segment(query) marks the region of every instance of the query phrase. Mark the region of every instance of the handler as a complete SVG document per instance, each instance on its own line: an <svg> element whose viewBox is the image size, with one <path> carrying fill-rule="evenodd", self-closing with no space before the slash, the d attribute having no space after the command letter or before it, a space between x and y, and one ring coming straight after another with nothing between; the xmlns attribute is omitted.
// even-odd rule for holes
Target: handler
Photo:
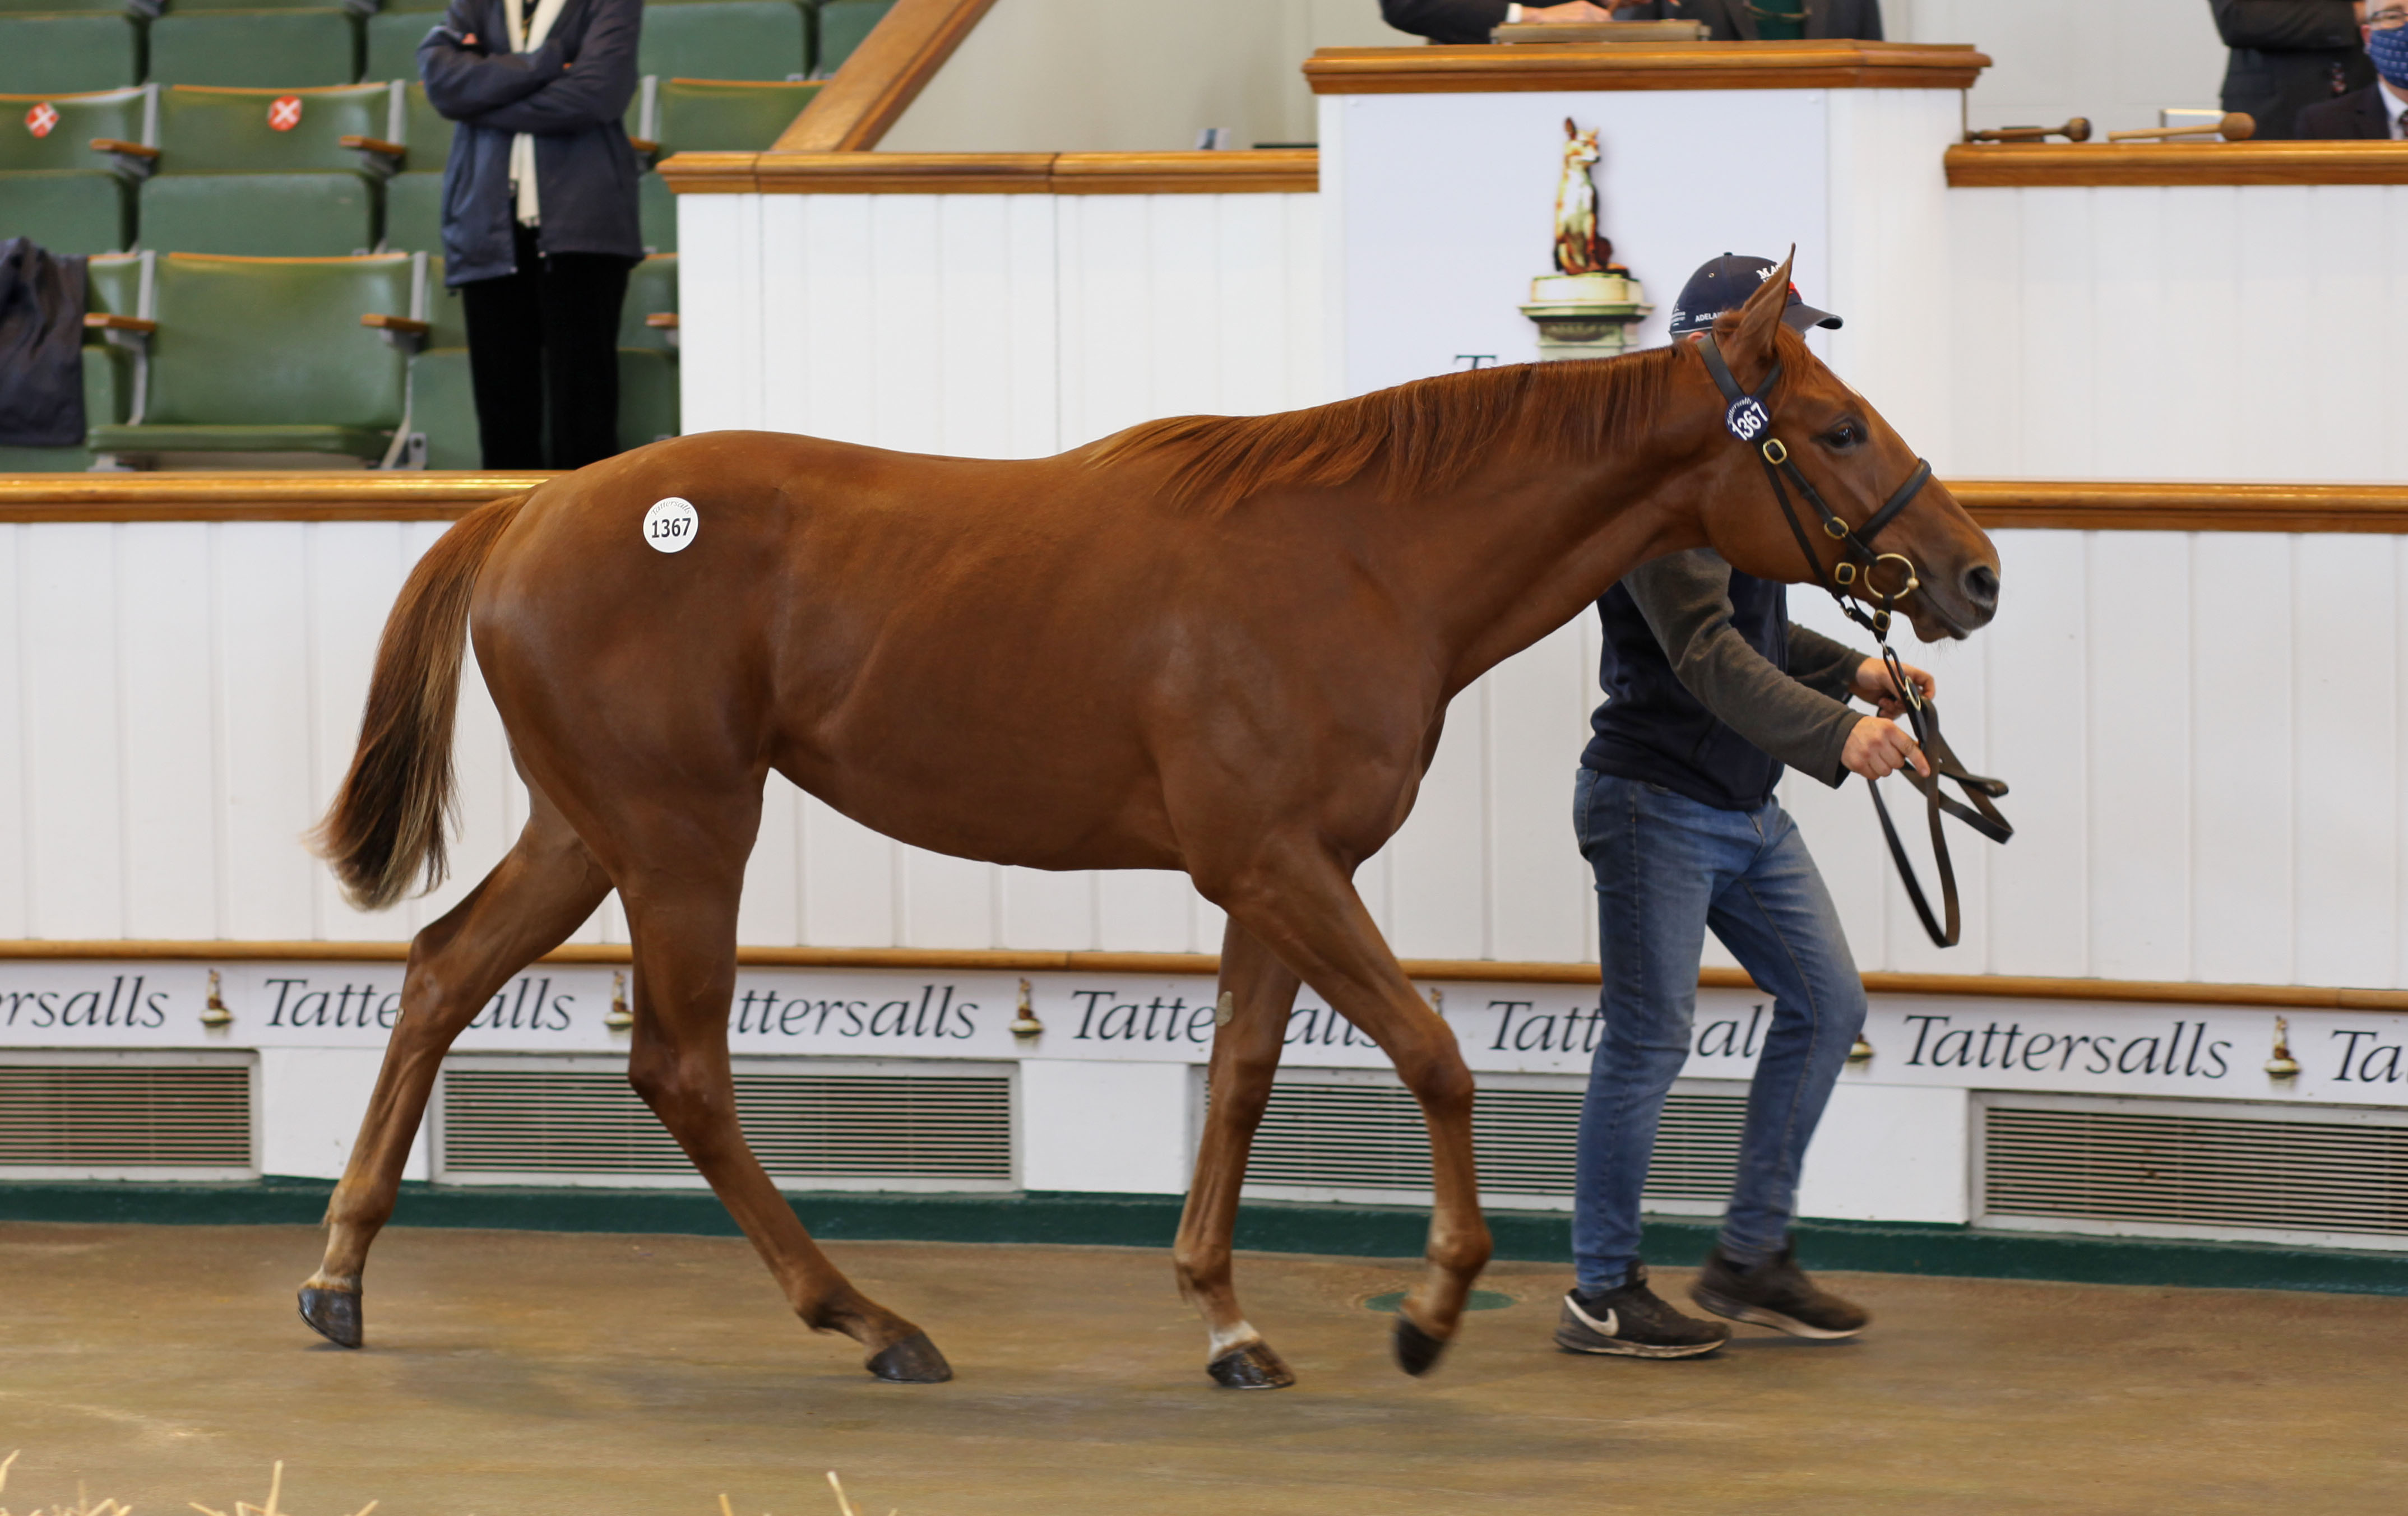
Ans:
<svg viewBox="0 0 2408 1516"><path fill-rule="evenodd" d="M1703 934L1710 926L1773 1000L1774 1017L1753 1079L1735 1184L1719 1239L1690 1294L1708 1312L1812 1337L1850 1337L1870 1322L1866 1310L1816 1286L1795 1264L1787 1236L1802 1157L1866 1012L1865 995L1833 905L1801 837L1772 794L1785 763L1836 787L1850 771L1876 780L1908 764L1928 772L1913 738L1887 718L1900 709L1883 663L1787 620L1784 585L1748 577L1703 548L1656 559L1630 572L1597 604L1604 631L1600 705L1576 781L1574 825L1599 896L1602 1023L1579 1130L1574 1224L1576 1288L1565 1297L1554 1341L1567 1352L1672 1359L1712 1352L1729 1337L1727 1326L1684 1315L1653 1294L1640 1254L1641 1194L1664 1100L1688 1058ZM1775 267L1770 260L1727 255L1704 265L1684 286L1670 322L1676 342L1705 336L1719 312L1738 307ZM1802 303L1793 286L1784 321L1798 330L1841 322ZM1868 717L1845 704L1851 694L1877 703L1883 714ZM1905 674L1928 696L1932 677L1910 666Z"/></svg>

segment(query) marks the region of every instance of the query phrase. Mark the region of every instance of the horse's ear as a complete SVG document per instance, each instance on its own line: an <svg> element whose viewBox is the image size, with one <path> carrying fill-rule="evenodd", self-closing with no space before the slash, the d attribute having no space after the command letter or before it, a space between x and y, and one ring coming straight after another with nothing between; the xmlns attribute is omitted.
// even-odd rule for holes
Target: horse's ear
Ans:
<svg viewBox="0 0 2408 1516"><path fill-rule="evenodd" d="M1742 382L1753 385L1777 362L1776 337L1786 307L1795 249L1787 259L1763 278L1758 287L1736 311L1726 311L1715 322L1716 341L1736 376L1742 376Z"/></svg>
<svg viewBox="0 0 2408 1516"><path fill-rule="evenodd" d="M1576 140L1579 135L1578 130L1572 118L1568 116L1565 120L1564 124L1568 138Z"/></svg>

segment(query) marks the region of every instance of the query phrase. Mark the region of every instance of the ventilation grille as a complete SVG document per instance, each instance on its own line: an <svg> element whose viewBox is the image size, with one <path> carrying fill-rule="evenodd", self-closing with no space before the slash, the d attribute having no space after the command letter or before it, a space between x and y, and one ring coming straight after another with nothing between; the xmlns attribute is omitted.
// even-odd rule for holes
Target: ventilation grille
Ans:
<svg viewBox="0 0 2408 1516"><path fill-rule="evenodd" d="M2115 1110L2033 1108L1996 1106L1986 1108L1985 1126L1985 1209L2000 1216L2408 1236L2408 1128L2295 1121L2271 1121Z"/></svg>
<svg viewBox="0 0 2408 1516"><path fill-rule="evenodd" d="M770 1175L796 1178L1000 1180L1010 1180L1010 1080L1007 1077L839 1076L738 1072L735 1097L747 1141ZM619 1073L600 1071L457 1069L446 1071L441 1162L447 1174L695 1175L682 1151Z"/></svg>
<svg viewBox="0 0 2408 1516"><path fill-rule="evenodd" d="M39 1064L0 1065L0 1165L10 1167L138 1168L247 1168L252 1164L251 1070L243 1065L166 1065Z"/></svg>
<svg viewBox="0 0 2408 1516"><path fill-rule="evenodd" d="M1276 1084L1250 1154L1246 1179L1251 1184L1323 1189L1428 1191L1432 1184L1426 1132L1417 1105L1405 1090L1392 1086L1282 1081ZM1570 1197L1583 1092L1574 1090L1483 1089L1475 1098L1474 1150L1482 1190L1492 1194ZM1727 1197L1733 1182L1746 1097L1742 1095L1673 1094L1666 1103L1644 1193L1653 1199L1719 1201Z"/></svg>

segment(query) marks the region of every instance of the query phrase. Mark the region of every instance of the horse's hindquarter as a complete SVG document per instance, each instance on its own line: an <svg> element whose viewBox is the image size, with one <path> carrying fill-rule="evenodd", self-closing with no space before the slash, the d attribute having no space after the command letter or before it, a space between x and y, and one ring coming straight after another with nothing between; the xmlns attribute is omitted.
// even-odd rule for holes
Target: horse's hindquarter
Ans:
<svg viewBox="0 0 2408 1516"><path fill-rule="evenodd" d="M1426 719L1411 655L1379 622L1347 566L1312 538L1243 520L1168 513L1146 468L1095 469L1072 458L1007 463L922 457L765 434L713 434L654 446L545 487L491 562L479 592L478 650L516 741L523 725L540 729L555 760L628 766L665 784L737 782L771 765L840 810L889 836L942 852L1040 866L1183 866L1198 808L1216 824L1265 825L1359 781L1401 742L1407 774ZM692 546L663 554L642 541L643 513L672 493L692 501L699 516ZM1373 796L1339 824L1373 827L1395 802Z"/></svg>

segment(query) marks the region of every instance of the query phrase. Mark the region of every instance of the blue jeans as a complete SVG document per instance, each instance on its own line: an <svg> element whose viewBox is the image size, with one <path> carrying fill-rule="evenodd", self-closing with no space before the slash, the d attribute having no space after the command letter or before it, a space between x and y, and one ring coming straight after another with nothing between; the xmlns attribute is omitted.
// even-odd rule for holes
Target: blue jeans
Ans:
<svg viewBox="0 0 2408 1516"><path fill-rule="evenodd" d="M1710 926L1773 1001L1773 1014L1751 1085L1738 1168L1719 1242L1725 1256L1744 1266L1772 1256L1784 1247L1803 1155L1866 1014L1866 1000L1836 911L1803 839L1776 800L1747 812L1718 809L1653 784L1583 770L1575 787L1575 833L1595 874L1599 905L1602 1021L1579 1129L1573 1235L1579 1288L1589 1293L1621 1285L1640 1255L1641 1194L1664 1101L1689 1055L1703 933Z"/></svg>

